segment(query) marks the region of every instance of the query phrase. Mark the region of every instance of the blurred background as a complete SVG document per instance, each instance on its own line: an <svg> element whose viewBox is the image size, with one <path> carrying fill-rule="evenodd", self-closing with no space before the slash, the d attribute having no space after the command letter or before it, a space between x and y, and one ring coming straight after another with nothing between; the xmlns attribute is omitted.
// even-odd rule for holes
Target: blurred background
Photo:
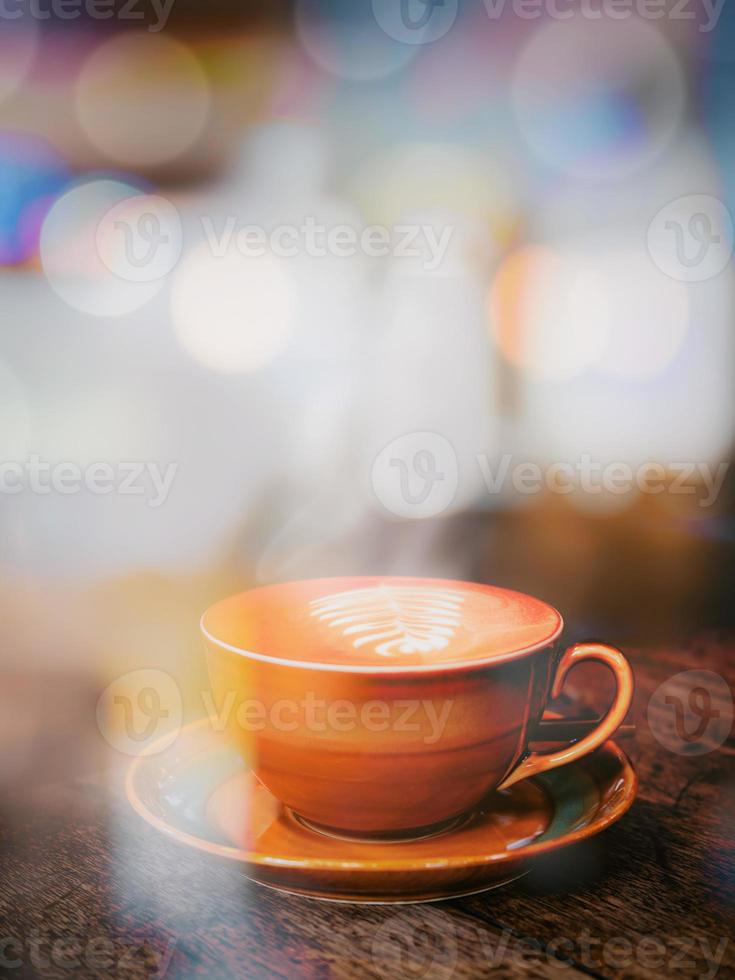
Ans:
<svg viewBox="0 0 735 980"><path fill-rule="evenodd" d="M187 714L202 713L195 695L206 681L197 620L210 601L255 584L328 574L407 573L475 579L532 592L564 611L570 636L601 635L622 645L674 642L732 624L734 482L729 468L735 431L732 229L735 153L729 107L735 92L735 9L679 4L519 4L471 0L358 0L111 2L41 0L0 13L0 483L0 607L5 688L36 691L0 718L0 726L35 737L49 692L81 679L90 699L124 672L154 667L176 678Z"/></svg>

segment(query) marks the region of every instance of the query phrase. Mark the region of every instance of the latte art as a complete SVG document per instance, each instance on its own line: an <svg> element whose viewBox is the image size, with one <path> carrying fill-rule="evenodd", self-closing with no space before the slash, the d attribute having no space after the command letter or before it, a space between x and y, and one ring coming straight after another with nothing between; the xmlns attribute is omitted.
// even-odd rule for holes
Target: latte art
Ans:
<svg viewBox="0 0 735 980"><path fill-rule="evenodd" d="M296 662L339 671L398 672L433 669L494 660L553 640L562 628L559 614L544 602L516 592L482 584L445 579L395 576L357 576L305 580L262 586L217 604L208 612L206 629L234 651L256 659L273 659L285 664Z"/></svg>
<svg viewBox="0 0 735 980"><path fill-rule="evenodd" d="M310 615L324 622L350 640L355 650L370 645L376 654L383 657L436 652L445 649L461 624L461 607L465 597L463 593L454 590L417 586L380 585L375 587L355 589L329 595L310 602Z"/></svg>

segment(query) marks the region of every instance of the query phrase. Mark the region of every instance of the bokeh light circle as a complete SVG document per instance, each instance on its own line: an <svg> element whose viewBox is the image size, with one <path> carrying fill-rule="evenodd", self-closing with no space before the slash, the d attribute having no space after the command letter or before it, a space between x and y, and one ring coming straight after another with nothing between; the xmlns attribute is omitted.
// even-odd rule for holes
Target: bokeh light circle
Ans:
<svg viewBox="0 0 735 980"><path fill-rule="evenodd" d="M149 281L131 281L115 273L103 258L103 253L109 262L114 253L106 243L101 255L100 241L105 241L105 235L100 236L100 225L125 242L125 229L110 227L109 216L123 202L136 197L144 197L136 187L117 180L99 179L76 185L63 194L48 212L41 231L40 250L42 268L51 287L67 304L78 311L102 317L123 315L141 307L159 291L164 281L159 278ZM131 248L141 247L133 238ZM175 235L174 228L166 234Z"/></svg>
<svg viewBox="0 0 735 980"><path fill-rule="evenodd" d="M171 301L171 311L176 334L184 349L200 364L225 373L250 372L262 368L283 352L291 336L295 307L295 290L284 263L269 255L258 257L245 256L233 248L220 256L213 253L205 242L185 256L175 272Z"/></svg>
<svg viewBox="0 0 735 980"><path fill-rule="evenodd" d="M624 177L654 159L672 139L683 119L686 91L682 67L670 44L653 25L633 18L617 21L606 18L591 20L580 15L572 19L545 23L535 31L516 62L512 86L512 102L517 122L528 144L541 160L573 176L604 181Z"/></svg>
<svg viewBox="0 0 735 980"><path fill-rule="evenodd" d="M83 66L77 80L76 101L79 120L88 140L105 156L124 166L136 167L155 166L171 161L186 152L201 135L208 117L211 99L208 79L199 61L186 45L157 33L126 33L105 42L95 49Z"/></svg>
<svg viewBox="0 0 735 980"><path fill-rule="evenodd" d="M295 15L297 36L306 53L319 67L341 78L353 81L374 81L394 73L410 62L419 50L417 46L400 42L389 36L378 24L370 3L343 3L333 0L297 0Z"/></svg>

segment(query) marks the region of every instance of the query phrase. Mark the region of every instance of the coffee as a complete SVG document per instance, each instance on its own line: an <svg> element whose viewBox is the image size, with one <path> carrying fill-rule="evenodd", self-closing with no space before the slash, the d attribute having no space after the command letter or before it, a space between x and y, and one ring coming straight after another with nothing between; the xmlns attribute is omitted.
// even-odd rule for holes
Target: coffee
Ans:
<svg viewBox="0 0 735 980"><path fill-rule="evenodd" d="M214 705L227 706L227 732L260 781L308 826L343 836L388 839L439 832L459 819L493 791L582 757L611 737L629 708L633 685L631 670L620 651L600 643L575 644L559 657L556 643L563 621L552 607L527 595L484 585L436 579L396 577L359 577L305 581L259 588L213 605L202 617ZM597 661L612 671L618 684L612 707L594 730L573 744L545 755L529 750L529 742L548 701L559 694L569 669L582 662Z"/></svg>
<svg viewBox="0 0 735 980"><path fill-rule="evenodd" d="M349 668L402 669L489 661L552 642L561 629L561 618L556 610L540 600L512 591L479 584L427 578L357 577L294 582L255 589L241 597L237 617L229 618L225 609L209 612L217 637L234 646L273 659Z"/></svg>

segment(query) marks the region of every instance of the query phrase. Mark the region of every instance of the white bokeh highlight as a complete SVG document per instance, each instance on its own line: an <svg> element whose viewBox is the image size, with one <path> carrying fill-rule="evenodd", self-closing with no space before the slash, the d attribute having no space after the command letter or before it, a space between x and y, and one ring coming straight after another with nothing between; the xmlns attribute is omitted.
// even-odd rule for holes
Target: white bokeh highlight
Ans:
<svg viewBox="0 0 735 980"><path fill-rule="evenodd" d="M171 312L176 335L185 351L202 365L224 373L252 372L262 368L280 355L288 344L292 333L295 308L295 289L284 263L270 256L250 257L230 248L224 255L215 255L206 242L194 248L182 261L174 277L171 300Z"/></svg>

